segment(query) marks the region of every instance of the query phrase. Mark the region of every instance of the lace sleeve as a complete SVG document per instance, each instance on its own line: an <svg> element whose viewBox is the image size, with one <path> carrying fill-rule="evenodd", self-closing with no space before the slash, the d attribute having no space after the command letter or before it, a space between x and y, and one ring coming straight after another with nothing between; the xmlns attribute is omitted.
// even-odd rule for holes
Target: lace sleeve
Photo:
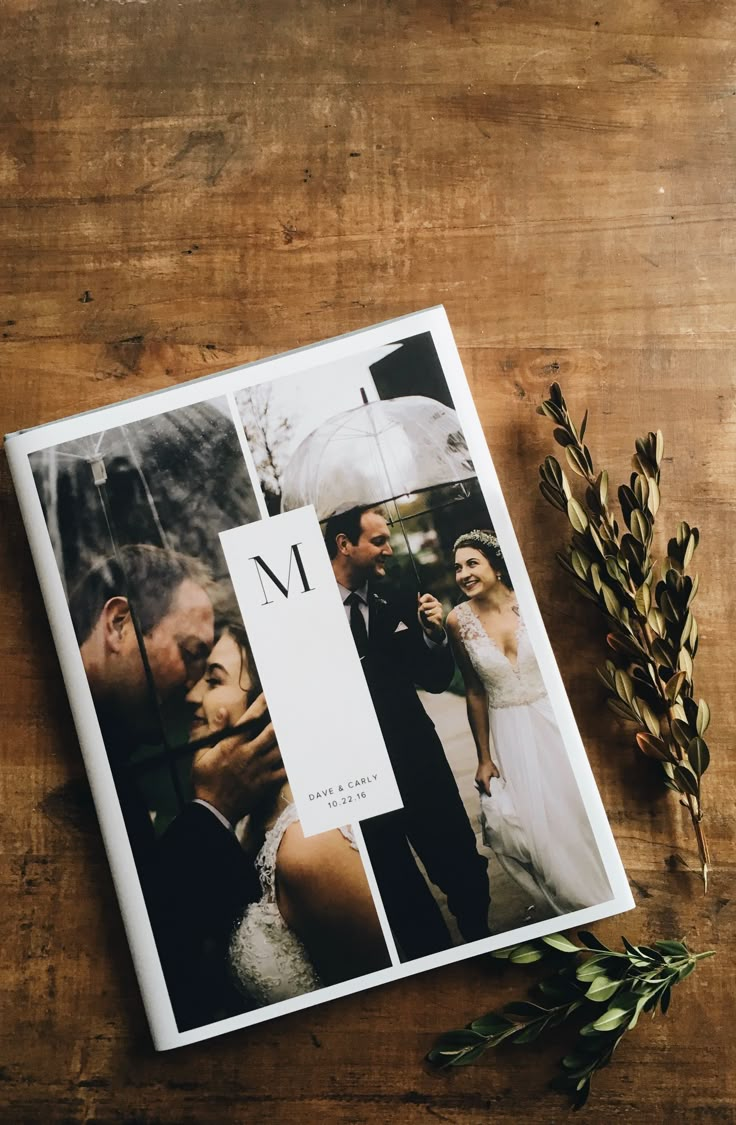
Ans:
<svg viewBox="0 0 736 1125"><path fill-rule="evenodd" d="M478 635L478 622L476 616L470 608L467 602L462 602L455 607L455 619L457 627L458 636L461 642L466 649L469 647L467 642Z"/></svg>
<svg viewBox="0 0 736 1125"><path fill-rule="evenodd" d="M286 807L272 827L267 833L264 843L255 860L255 865L259 876L263 897L269 901L275 901L276 861L278 849L282 839L288 827L299 819L296 805L292 803Z"/></svg>

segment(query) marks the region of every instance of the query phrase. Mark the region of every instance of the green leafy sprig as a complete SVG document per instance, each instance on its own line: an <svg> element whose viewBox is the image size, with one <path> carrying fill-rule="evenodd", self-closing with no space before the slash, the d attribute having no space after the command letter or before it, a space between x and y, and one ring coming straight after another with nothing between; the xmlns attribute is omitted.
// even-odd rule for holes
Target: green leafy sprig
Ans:
<svg viewBox="0 0 736 1125"><path fill-rule="evenodd" d="M635 740L641 752L661 763L665 785L680 796L680 802L689 812L696 838L704 889L708 887L709 853L703 827L701 780L711 759L704 735L710 721L710 708L704 699L694 699L693 663L698 647L698 627L691 606L698 590L698 576L686 574L699 540L699 530L682 521L668 544L667 556L658 562L652 555L655 520L660 504L660 471L664 442L660 431L636 439L630 481L617 489L624 529L622 533L609 505L609 480L606 470L596 472L588 446L584 442L588 413L578 429L573 422L558 383L551 384L549 397L537 410L555 423L554 438L564 449L568 467L587 484L582 500L577 499L557 458L549 455L540 467L540 490L547 501L566 515L573 531L568 547L556 557L572 578L579 592L598 606L611 625L606 639L614 655L598 672L609 693L608 704L618 717L639 727Z"/></svg>
<svg viewBox="0 0 736 1125"><path fill-rule="evenodd" d="M553 1088L569 1095L576 1110L588 1099L592 1076L609 1062L625 1033L635 1027L643 1011L655 1016L658 1007L666 1014L673 986L688 977L699 960L714 955L714 951L692 954L683 941L661 940L649 945L634 946L623 937L624 952L611 950L588 931L579 931L580 947L560 933L496 952L491 955L518 964L529 964L551 956L558 968L534 987L535 1001L516 1001L476 1019L466 1027L443 1034L427 1056L429 1062L441 1069L471 1064L488 1049L507 1041L519 1045L535 1041L547 1028L554 1028L578 1012L582 1024L573 1050L561 1060L562 1073L550 1083Z"/></svg>

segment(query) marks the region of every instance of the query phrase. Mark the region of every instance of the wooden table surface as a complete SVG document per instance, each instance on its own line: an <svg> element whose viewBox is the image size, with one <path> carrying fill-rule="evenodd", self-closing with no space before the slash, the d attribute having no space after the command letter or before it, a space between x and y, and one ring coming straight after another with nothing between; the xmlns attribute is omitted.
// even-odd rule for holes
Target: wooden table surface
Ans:
<svg viewBox="0 0 736 1125"><path fill-rule="evenodd" d="M363 0L4 0L0 49L0 422L4 431L30 426L442 302L449 314L544 615L638 904L636 912L595 927L604 939L686 936L695 948L719 950L677 991L668 1017L640 1024L599 1079L582 1120L721 1122L736 1119L733 1048L734 934L733 586L736 148L735 5L724 0L589 0ZM2 890L0 1113L8 1122L416 1122L555 1121L569 1118L564 1101L545 1089L560 1045L508 1049L447 1078L428 1073L421 1060L436 1034L520 994L532 976L519 968L498 979L482 959L453 966L163 1056L151 1046L38 588L4 459L0 467ZM705 785L713 867L711 891L704 898L685 816L607 710L592 667L602 656L601 625L553 562L566 529L537 493L537 465L551 449L551 430L534 409L555 377L578 414L590 408L589 440L600 463L626 478L634 436L659 426L665 433L662 526L685 519L701 528L697 688L712 704L712 763Z"/></svg>

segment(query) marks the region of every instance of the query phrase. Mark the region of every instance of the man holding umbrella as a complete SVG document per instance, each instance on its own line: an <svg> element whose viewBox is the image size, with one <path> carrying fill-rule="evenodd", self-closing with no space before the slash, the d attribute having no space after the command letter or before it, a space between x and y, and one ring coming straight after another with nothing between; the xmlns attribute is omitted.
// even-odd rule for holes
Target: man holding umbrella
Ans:
<svg viewBox="0 0 736 1125"><path fill-rule="evenodd" d="M417 696L416 686L437 694L448 688L455 665L443 625L442 605L432 594L419 594L416 607L409 611L376 594L372 583L384 576L386 559L392 555L389 527L382 512L374 507L356 507L326 520L325 541L403 802L402 809L363 821L361 825L388 919L405 961L448 948L453 943L438 906L414 859L412 848L420 858L431 881L444 892L466 942L488 936L489 891L486 860L477 853L475 837L435 728Z"/></svg>

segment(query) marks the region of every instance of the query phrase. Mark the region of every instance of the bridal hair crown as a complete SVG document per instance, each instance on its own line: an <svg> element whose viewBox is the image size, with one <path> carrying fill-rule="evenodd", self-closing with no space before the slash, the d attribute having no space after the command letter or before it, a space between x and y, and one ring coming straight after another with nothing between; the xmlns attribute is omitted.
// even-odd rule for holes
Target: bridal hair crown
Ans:
<svg viewBox="0 0 736 1125"><path fill-rule="evenodd" d="M474 529L460 535L453 545L453 551L465 546L472 544L480 544L489 547L495 551L500 553L500 548L496 536L488 531Z"/></svg>

